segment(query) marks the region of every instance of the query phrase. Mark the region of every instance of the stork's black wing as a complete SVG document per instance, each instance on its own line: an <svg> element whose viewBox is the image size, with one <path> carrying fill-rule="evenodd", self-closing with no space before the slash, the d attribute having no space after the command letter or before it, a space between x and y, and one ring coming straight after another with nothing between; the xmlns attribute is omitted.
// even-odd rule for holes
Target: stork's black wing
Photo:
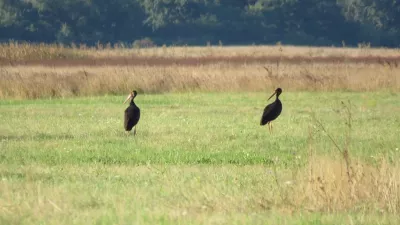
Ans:
<svg viewBox="0 0 400 225"><path fill-rule="evenodd" d="M140 110L138 107L134 106L130 106L125 110L124 117L124 127L126 131L130 131L138 122L140 118Z"/></svg>
<svg viewBox="0 0 400 225"><path fill-rule="evenodd" d="M277 118L280 114L282 110L282 105L280 101L278 100L276 100L276 101L266 106L264 110L263 114L261 118L260 125L264 125L273 120Z"/></svg>
<svg viewBox="0 0 400 225"><path fill-rule="evenodd" d="M272 103L268 105L264 108L264 110L260 121L260 125L264 125L268 123L266 122L269 122L268 118L270 113L273 108L274 103Z"/></svg>

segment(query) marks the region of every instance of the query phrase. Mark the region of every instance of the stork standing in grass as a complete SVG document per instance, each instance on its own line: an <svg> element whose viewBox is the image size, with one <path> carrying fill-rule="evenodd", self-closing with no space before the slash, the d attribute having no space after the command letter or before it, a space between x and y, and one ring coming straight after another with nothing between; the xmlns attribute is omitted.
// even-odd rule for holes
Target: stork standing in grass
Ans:
<svg viewBox="0 0 400 225"><path fill-rule="evenodd" d="M266 106L264 110L263 114L261 118L260 125L262 126L266 124L268 124L270 133L272 130L272 121L274 120L281 114L282 110L282 104L280 100L279 101L279 96L282 92L282 90L281 88L277 88L273 94L268 98L268 100L272 98L275 94L276 96L276 100L272 103Z"/></svg>
<svg viewBox="0 0 400 225"><path fill-rule="evenodd" d="M129 107L127 107L124 113L124 127L127 134L134 128L134 132L133 130L134 135L136 135L136 126L139 121L140 117L140 110L135 103L134 100L137 95L137 91L133 90L128 96L124 102L124 104L129 100L130 100L130 104Z"/></svg>

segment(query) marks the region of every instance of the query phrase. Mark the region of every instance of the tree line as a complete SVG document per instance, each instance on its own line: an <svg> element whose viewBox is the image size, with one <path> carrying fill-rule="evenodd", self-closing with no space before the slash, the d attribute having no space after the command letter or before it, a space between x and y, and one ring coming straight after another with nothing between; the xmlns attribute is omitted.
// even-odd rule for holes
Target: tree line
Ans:
<svg viewBox="0 0 400 225"><path fill-rule="evenodd" d="M94 45L98 43L123 43L128 44L146 38L159 45L205 45L205 43L231 45L266 44L274 44L278 42L295 45L339 46L343 45L354 46L360 43L369 43L374 46L396 47L400 46L400 1L392 0L0 0L0 41L5 42L10 40L52 43L84 43L88 45Z"/></svg>

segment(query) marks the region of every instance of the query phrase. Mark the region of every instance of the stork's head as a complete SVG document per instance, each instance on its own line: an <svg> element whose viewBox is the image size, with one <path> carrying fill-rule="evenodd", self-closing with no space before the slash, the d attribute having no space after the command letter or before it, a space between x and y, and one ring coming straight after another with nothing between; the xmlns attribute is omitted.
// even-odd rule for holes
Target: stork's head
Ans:
<svg viewBox="0 0 400 225"><path fill-rule="evenodd" d="M134 90L129 94L124 102L124 104L129 100L130 100L134 99L137 95L137 91L135 90Z"/></svg>
<svg viewBox="0 0 400 225"><path fill-rule="evenodd" d="M281 88L277 88L274 92L268 99L268 100L272 98L276 93L277 97L280 97L278 96L282 93L282 89Z"/></svg>

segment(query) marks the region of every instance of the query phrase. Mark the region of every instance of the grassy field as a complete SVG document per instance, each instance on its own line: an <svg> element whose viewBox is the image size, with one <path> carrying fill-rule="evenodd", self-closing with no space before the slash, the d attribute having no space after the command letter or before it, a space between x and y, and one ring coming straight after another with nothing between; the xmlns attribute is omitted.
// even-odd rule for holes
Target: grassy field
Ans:
<svg viewBox="0 0 400 225"><path fill-rule="evenodd" d="M397 92L289 92L284 89L281 99L284 105L283 113L274 124L274 132L270 134L267 127L259 127L259 120L270 92L193 92L161 94L141 94L135 99L142 112L137 137L126 136L123 130L123 111L127 106L122 104L125 96L107 96L28 100L0 100L0 224L254 224L398 224L400 208L400 170L399 157L400 97ZM340 148L350 153L351 169L346 169L345 159L328 137L333 138ZM342 102L351 101L351 134L345 122L348 116Z"/></svg>
<svg viewBox="0 0 400 225"><path fill-rule="evenodd" d="M283 46L236 46L130 48L100 44L96 47L24 44L11 42L0 46L0 224L398 224L400 209L400 137L400 53L399 49L378 49L362 43L358 48L326 48ZM123 129L123 112L127 106L121 103L132 88L140 91L136 101L142 112L136 137L126 135ZM282 114L274 124L274 132L270 134L267 127L260 127L259 120L268 98L277 87L283 88L282 100L284 107Z"/></svg>

